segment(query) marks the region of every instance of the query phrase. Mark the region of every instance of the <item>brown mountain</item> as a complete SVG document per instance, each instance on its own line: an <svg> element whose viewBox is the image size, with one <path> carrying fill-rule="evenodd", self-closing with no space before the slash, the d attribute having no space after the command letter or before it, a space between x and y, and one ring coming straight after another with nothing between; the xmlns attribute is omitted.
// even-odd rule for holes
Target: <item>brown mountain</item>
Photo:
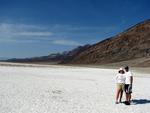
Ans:
<svg viewBox="0 0 150 113"><path fill-rule="evenodd" d="M119 34L115 36L102 41L91 46L87 49L81 52L75 56L70 60L69 60L65 63L74 64L105 64L119 62L142 58L147 59L145 58L150 58L150 20L146 20L146 21L140 23L126 30L126 31ZM150 60L147 61L143 60L143 62L140 62L142 66L142 63L144 63L148 62L149 64Z"/></svg>

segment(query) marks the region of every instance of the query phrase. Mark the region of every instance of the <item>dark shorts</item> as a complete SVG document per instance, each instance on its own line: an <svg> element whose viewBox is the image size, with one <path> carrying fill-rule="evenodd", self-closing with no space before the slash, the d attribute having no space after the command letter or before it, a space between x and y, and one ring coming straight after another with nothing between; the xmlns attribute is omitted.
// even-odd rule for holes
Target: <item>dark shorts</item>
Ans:
<svg viewBox="0 0 150 113"><path fill-rule="evenodd" d="M125 89L125 93L129 94L132 93L132 85L128 84L125 84L125 88L123 89Z"/></svg>

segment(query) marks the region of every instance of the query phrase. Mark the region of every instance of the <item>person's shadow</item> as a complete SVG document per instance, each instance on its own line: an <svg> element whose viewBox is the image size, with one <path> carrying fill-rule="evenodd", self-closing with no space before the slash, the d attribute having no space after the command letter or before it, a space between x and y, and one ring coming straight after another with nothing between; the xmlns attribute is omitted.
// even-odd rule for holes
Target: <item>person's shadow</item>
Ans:
<svg viewBox="0 0 150 113"><path fill-rule="evenodd" d="M132 101L134 105L139 104L150 104L150 100L144 99L133 99Z"/></svg>

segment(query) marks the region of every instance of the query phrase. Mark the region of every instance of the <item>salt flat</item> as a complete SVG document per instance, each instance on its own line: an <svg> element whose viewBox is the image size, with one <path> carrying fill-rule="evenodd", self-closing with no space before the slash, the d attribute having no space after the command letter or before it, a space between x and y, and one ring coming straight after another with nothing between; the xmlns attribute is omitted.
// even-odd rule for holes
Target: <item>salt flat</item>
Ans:
<svg viewBox="0 0 150 113"><path fill-rule="evenodd" d="M112 69L101 69L97 68L77 67L54 66L44 67L30 67L0 66L0 113L150 113L150 84L149 86L150 79L150 75L141 73L143 74L137 72L133 72L134 76L133 97L134 102L129 106L122 104L115 105L115 93L116 87L114 78L118 70Z"/></svg>

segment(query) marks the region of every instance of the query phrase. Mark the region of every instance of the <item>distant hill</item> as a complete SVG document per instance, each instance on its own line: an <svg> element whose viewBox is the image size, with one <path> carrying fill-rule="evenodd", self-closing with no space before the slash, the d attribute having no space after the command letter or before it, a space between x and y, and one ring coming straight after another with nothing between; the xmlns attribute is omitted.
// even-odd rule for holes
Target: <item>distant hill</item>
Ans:
<svg viewBox="0 0 150 113"><path fill-rule="evenodd" d="M40 63L55 64L62 64L67 63L72 60L73 60L75 56L76 56L82 52L90 47L90 46L88 43L87 45L81 46L78 47L70 51L66 51L62 53L56 53L45 56L38 57L26 58L22 58L20 59L16 58L5 60L8 62L12 62L27 63Z"/></svg>
<svg viewBox="0 0 150 113"><path fill-rule="evenodd" d="M103 64L101 65L108 64L127 64L137 66L150 66L150 20L146 20L146 21L139 23L132 27L117 35L113 37L111 37L95 44L91 45L87 45L78 47L70 51L62 53L52 54L47 56L31 58L23 59L11 59L7 61L20 62L55 62L58 64ZM135 61L137 63L135 63L131 61Z"/></svg>
<svg viewBox="0 0 150 113"><path fill-rule="evenodd" d="M61 54L59 53L55 53L57 54L51 54L47 56L34 57L30 58L22 58L18 59L20 58L16 58L5 60L8 62L12 62L27 63L44 63L57 64L62 60L64 59L65 55L65 53Z"/></svg>
<svg viewBox="0 0 150 113"><path fill-rule="evenodd" d="M0 56L0 61L6 60L11 58L1 57Z"/></svg>

